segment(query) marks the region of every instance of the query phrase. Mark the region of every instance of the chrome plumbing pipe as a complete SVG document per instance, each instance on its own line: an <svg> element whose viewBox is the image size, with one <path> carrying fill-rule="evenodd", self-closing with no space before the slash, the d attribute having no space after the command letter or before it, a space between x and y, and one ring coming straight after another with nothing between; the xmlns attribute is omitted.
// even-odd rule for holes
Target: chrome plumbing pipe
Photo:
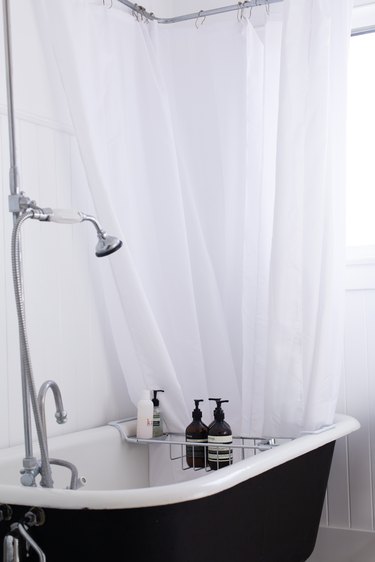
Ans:
<svg viewBox="0 0 375 562"><path fill-rule="evenodd" d="M20 215L13 228L12 239L12 265L14 289L18 319L20 346L22 366L22 375L23 385L27 386L32 406L40 450L41 458L41 463L40 468L35 458L35 463L29 462L29 459L24 459L24 463L23 474L20 481L25 485L31 486L35 485L35 477L40 471L41 475L41 485L45 487L53 487L53 482L51 469L48 457L48 452L44 428L39 409L32 368L26 325L21 265L19 246L20 229L23 223L28 219L33 218L34 212L32 209L28 209ZM30 421L25 420L25 425ZM31 432L29 437L31 440Z"/></svg>
<svg viewBox="0 0 375 562"><path fill-rule="evenodd" d="M3 16L4 40L6 71L7 96L9 141L10 163L9 177L10 185L10 191L12 195L19 193L19 178L16 153L15 132L14 102L13 89L12 53L11 38L10 12L8 0L3 0Z"/></svg>
<svg viewBox="0 0 375 562"><path fill-rule="evenodd" d="M9 148L10 163L9 176L9 185L10 189L9 204L10 210L13 214L13 225L17 222L20 210L19 206L20 202L23 198L20 194L15 135L15 124L13 82L12 55L11 26L9 0L3 0L3 17L4 39L6 83L8 118ZM21 364L22 398L24 429L25 457L23 463L25 470L33 470L37 467L37 462L33 452L30 401L29 389L26 381L24 360L20 349L21 355L20 360ZM22 276L20 282L20 292L23 300ZM20 257L22 252L20 241L19 244L19 251ZM21 268L21 256L19 267Z"/></svg>

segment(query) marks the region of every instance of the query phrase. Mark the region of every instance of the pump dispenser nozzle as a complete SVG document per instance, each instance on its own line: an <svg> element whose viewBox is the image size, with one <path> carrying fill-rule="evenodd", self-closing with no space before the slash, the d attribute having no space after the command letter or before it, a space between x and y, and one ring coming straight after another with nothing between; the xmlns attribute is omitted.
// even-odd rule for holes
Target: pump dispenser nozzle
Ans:
<svg viewBox="0 0 375 562"><path fill-rule="evenodd" d="M209 398L209 400L214 401L216 402L216 406L213 413L214 414L214 418L213 419L209 425L209 429L213 426L216 420L215 417L216 411L217 413L218 407L219 407L218 402L221 401L221 398Z"/></svg>
<svg viewBox="0 0 375 562"><path fill-rule="evenodd" d="M202 399L194 399L195 404L195 408L192 413L193 420L197 421L201 420L202 416L202 413L200 409L199 408L199 403L205 401Z"/></svg>
<svg viewBox="0 0 375 562"><path fill-rule="evenodd" d="M217 406L214 411L214 417L215 421L223 421L225 416L224 413L224 412L221 407L222 403L227 403L230 401L228 400L215 399L217 404Z"/></svg>
<svg viewBox="0 0 375 562"><path fill-rule="evenodd" d="M155 406L159 406L159 399L157 397L157 393L160 392L164 392L164 390L159 389L157 390L153 390L153 396L152 401L154 405Z"/></svg>

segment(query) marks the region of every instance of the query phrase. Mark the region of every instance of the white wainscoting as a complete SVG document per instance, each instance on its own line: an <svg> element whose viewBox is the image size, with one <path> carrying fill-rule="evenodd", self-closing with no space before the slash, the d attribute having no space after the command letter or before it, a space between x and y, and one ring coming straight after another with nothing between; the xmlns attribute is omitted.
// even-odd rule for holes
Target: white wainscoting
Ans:
<svg viewBox="0 0 375 562"><path fill-rule="evenodd" d="M339 440L336 445L321 524L316 547L310 562L375 562L375 518L374 505L375 483L375 263L371 255L374 248L363 249L369 258L359 256L357 260L350 260L347 269L346 320L344 371L338 410L356 417L361 422L361 429L346 438Z"/></svg>

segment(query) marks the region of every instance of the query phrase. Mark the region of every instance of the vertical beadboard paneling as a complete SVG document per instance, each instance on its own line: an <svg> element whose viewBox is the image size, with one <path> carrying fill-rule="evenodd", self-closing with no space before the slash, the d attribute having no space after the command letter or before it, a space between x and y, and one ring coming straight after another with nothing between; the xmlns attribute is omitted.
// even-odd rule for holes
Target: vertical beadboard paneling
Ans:
<svg viewBox="0 0 375 562"><path fill-rule="evenodd" d="M59 324L58 329L58 359L59 366L58 381L64 400L64 406L68 414L66 426L60 428L62 432L75 427L75 412L79 411L73 382L75 378L75 366L72 351L75 344L75 273L73 257L74 252L72 231L75 225L56 225L57 243L56 251L58 256L57 271L58 275L57 298ZM56 208L72 208L71 193L72 172L71 167L71 136L63 134L55 134L56 188ZM56 434L60 429L55 427Z"/></svg>
<svg viewBox="0 0 375 562"><path fill-rule="evenodd" d="M351 527L355 529L373 530L372 485L372 479L369 448L370 430L369 404L368 400L367 353L367 335L365 309L365 293L361 291L347 292L347 316L345 342L345 376L347 388L347 402L348 412L361 421L361 430L348 439L350 498Z"/></svg>
<svg viewBox="0 0 375 562"><path fill-rule="evenodd" d="M367 376L369 393L368 391L369 427L369 449L372 477L372 488L369 492L372 496L373 522L375 517L374 499L375 497L375 375L375 348L374 344L375 340L375 291L365 291L365 313L367 333L366 335L367 357ZM373 523L373 529L375 529L375 523Z"/></svg>
<svg viewBox="0 0 375 562"><path fill-rule="evenodd" d="M346 320L344 374L337 410L355 416L361 422L361 429L348 437L337 442L328 486L325 517L322 518L322 524L336 528L374 531L374 514L375 474L374 470L375 462L375 380L374 376L375 368L375 290L348 290L346 296Z"/></svg>
<svg viewBox="0 0 375 562"><path fill-rule="evenodd" d="M327 490L326 505L326 510L323 514L322 521L322 525L329 525L334 527L349 528L350 524L349 492L348 451L348 440L345 438L337 441L335 447L335 452L332 462L331 473L332 477ZM344 413L347 411L347 396L346 379L343 375L341 383L340 392L337 405L337 411ZM344 362L343 369L344 375L346 371Z"/></svg>
<svg viewBox="0 0 375 562"><path fill-rule="evenodd" d="M7 332L6 295L6 265L4 259L0 259L0 302L1 306L0 321L0 429L0 447L4 447L9 445L8 420L9 409L8 404L8 363L7 344L8 336ZM1 166L1 189L2 196L0 202L0 216L4 216L6 212L6 199L5 195L9 189L9 183L7 169L8 156L7 127L6 119L0 115L0 155L1 161L4 165ZM0 229L0 248L1 256L4 256L6 242L8 238L5 235L7 225L6 221L2 221L2 225Z"/></svg>
<svg viewBox="0 0 375 562"><path fill-rule="evenodd" d="M7 437L9 444L23 436L22 403L20 398L22 394L20 375L20 360L18 330L11 265L11 236L13 225L13 216L8 210L7 201L9 193L9 152L8 137L7 135L6 153L1 157L5 158L2 161L8 177L3 194L3 215L2 215L4 230L4 252L2 256L2 261L4 262L5 280L5 291L3 305L3 309L6 315L7 336L5 349L0 350L7 356L7 369L4 374L7 379L6 383L8 400L9 416L8 433ZM16 151L18 159L19 169L21 169L20 147L17 144ZM19 123L16 123L16 139L20 138L20 130ZM6 116L3 117L4 125L4 129L8 130L8 121Z"/></svg>
<svg viewBox="0 0 375 562"><path fill-rule="evenodd" d="M37 390L45 379L59 380L58 343L58 327L59 323L58 312L58 274L57 267L58 261L57 242L58 234L55 225L34 220L29 220L24 227L24 262L25 294L27 310L27 322L34 374ZM38 204L42 206L49 206L54 207L56 203L56 179L54 130L38 126L36 137L36 154L38 169ZM51 407L52 400L49 395L47 402L47 423L54 419ZM28 151L26 145L23 149L23 154Z"/></svg>
<svg viewBox="0 0 375 562"><path fill-rule="evenodd" d="M91 393L92 383L91 356L97 354L91 343L91 299L92 283L89 273L89 263L92 258L96 241L96 235L92 225L86 222L81 224L73 225L72 232L73 239L72 256L72 273L75 293L73 299L72 318L75 324L74 328L75 336L71 349L74 365L75 389L75 424L81 428L90 426L95 415L93 408ZM91 210L84 204L77 203L76 193L81 193L86 187L86 178L76 141L72 137L70 147L71 179L72 206L86 212ZM85 402L85 408L80 407Z"/></svg>

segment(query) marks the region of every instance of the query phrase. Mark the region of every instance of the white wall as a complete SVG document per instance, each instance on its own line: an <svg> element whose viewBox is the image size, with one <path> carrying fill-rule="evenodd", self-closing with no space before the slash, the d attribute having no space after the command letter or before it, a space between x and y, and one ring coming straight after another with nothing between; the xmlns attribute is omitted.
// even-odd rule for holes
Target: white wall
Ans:
<svg viewBox="0 0 375 562"><path fill-rule="evenodd" d="M109 330L99 297L95 296L94 285L99 282L100 261L94 255L96 240L94 229L88 224L66 226L28 221L23 228L23 243L26 307L34 375L37 388L48 378L55 379L60 385L69 422L63 426L55 425L52 395L47 397L47 420L49 434L55 434L87 428L130 415L134 413L111 343ZM49 53L44 53L39 40L37 25L31 8L33 0L11 0L12 11L14 76L18 157L22 189L42 206L78 208L93 213L89 192L78 196L76 188L79 184L87 187L85 175L60 82ZM11 274L10 244L12 217L7 208L9 163L3 42L1 35L0 92L0 142L2 195L0 199L0 215L2 219L0 236L0 448L23 441L23 430L17 323Z"/></svg>

